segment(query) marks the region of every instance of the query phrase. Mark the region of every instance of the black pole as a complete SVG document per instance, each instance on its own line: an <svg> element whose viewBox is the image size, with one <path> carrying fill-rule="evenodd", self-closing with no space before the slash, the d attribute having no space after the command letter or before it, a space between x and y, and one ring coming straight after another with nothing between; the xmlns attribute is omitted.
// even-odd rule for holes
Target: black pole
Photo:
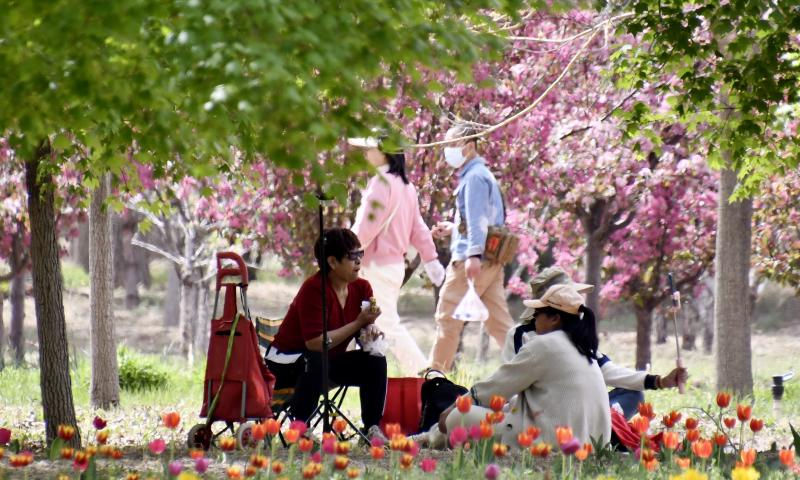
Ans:
<svg viewBox="0 0 800 480"><path fill-rule="evenodd" d="M322 325L322 357L321 361L322 381L323 407L323 432L331 432L330 420L329 383L329 369L328 360L329 348L328 325L326 298L327 273L329 269L326 254L326 244L327 240L324 234L324 223L323 204L324 196L321 190L316 194L319 202L318 208L319 231L321 248L321 256L324 268L321 274Z"/></svg>

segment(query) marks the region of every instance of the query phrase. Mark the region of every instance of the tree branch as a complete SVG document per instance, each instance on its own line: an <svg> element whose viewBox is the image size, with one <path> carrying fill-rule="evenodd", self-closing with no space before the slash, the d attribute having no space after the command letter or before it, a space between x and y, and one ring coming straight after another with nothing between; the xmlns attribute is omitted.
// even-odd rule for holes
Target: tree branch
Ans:
<svg viewBox="0 0 800 480"><path fill-rule="evenodd" d="M185 260L161 248L143 240L139 236L139 232L137 231L131 241L131 244L140 247L157 254L169 260L178 265L183 265L186 263Z"/></svg>

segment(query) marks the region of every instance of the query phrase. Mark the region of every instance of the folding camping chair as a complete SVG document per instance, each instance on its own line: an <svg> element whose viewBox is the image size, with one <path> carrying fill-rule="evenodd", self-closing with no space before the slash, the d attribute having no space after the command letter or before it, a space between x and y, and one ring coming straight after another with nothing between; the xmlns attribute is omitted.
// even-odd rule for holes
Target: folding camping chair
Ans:
<svg viewBox="0 0 800 480"><path fill-rule="evenodd" d="M291 416L289 401L292 397L294 393L294 387L286 387L279 389L275 388L273 391L272 402L271 406L274 413L274 417L282 424ZM270 347L282 323L282 319L270 319L256 316L255 319L259 346L267 351ZM347 386L338 386L331 383L331 389L335 390L330 398L339 409L340 409L347 392ZM323 419L322 413L319 409L315 411L316 415L312 416L307 423L312 431L316 428ZM281 439L283 443L283 437Z"/></svg>

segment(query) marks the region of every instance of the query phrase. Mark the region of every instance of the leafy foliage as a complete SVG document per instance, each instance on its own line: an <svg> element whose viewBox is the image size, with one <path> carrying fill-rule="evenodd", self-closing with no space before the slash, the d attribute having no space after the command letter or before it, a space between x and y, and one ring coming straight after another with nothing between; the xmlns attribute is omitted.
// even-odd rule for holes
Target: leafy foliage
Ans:
<svg viewBox="0 0 800 480"><path fill-rule="evenodd" d="M169 379L168 374L149 362L125 348L122 347L118 349L119 369L119 380L121 389L133 392L162 389L167 386Z"/></svg>

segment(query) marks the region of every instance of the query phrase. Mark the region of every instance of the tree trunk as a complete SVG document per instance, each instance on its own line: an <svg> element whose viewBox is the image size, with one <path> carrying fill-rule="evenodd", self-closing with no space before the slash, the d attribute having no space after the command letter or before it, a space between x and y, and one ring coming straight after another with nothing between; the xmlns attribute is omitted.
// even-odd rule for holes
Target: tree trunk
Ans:
<svg viewBox="0 0 800 480"><path fill-rule="evenodd" d="M24 363L25 351L24 324L25 312L24 304L25 300L25 275L23 271L19 271L11 280L10 298L11 310L11 316L9 340L11 348L12 357L16 365L20 366Z"/></svg>
<svg viewBox="0 0 800 480"><path fill-rule="evenodd" d="M586 294L587 305L595 314L596 319L600 321L599 300L599 295L601 283L601 270L604 257L603 242L594 235L594 232L586 231L586 238L587 241L585 259L586 263L585 276L585 282L596 286L593 290Z"/></svg>
<svg viewBox="0 0 800 480"><path fill-rule="evenodd" d="M114 243L115 249L115 260L114 262L115 274L114 286L123 286L126 292L125 301L126 308L131 309L139 305L140 299L138 288L140 281L140 274L137 262L137 256L135 253L135 248L131 243L138 224L136 217L130 212L127 216L119 217L115 224L117 230Z"/></svg>
<svg viewBox="0 0 800 480"><path fill-rule="evenodd" d="M208 345L209 341L211 314L209 306L209 299L210 283L207 281L201 284L198 296L198 318L195 339L195 351L201 355L208 350Z"/></svg>
<svg viewBox="0 0 800 480"><path fill-rule="evenodd" d="M190 365L193 365L194 355L195 320L197 316L198 295L199 291L198 286L189 279L181 281L179 330L181 334L180 346L182 355L186 358Z"/></svg>
<svg viewBox="0 0 800 480"><path fill-rule="evenodd" d="M180 314L180 302L174 301L180 298L181 292L181 281L175 268L171 267L167 269L167 277L166 294L164 298L164 319L163 324L167 327L175 327L179 326Z"/></svg>
<svg viewBox="0 0 800 480"><path fill-rule="evenodd" d="M4 355L5 351L5 329L3 317L4 292L0 289L0 371L4 370L5 366L5 359Z"/></svg>
<svg viewBox="0 0 800 480"><path fill-rule="evenodd" d="M79 231L77 256L76 260L78 264L82 266L87 273L89 270L89 227L88 222L81 222L78 227Z"/></svg>
<svg viewBox="0 0 800 480"><path fill-rule="evenodd" d="M714 310L715 336L717 340L716 368L717 374L717 391L732 391L739 395L752 395L753 384L751 358L751 311L749 299L749 278L751 249L752 199L731 203L729 199L737 184L737 173L729 169L723 169L720 176L719 200L716 245L715 272L715 305Z"/></svg>
<svg viewBox="0 0 800 480"><path fill-rule="evenodd" d="M651 361L651 341L652 319L652 311L644 307L638 305L634 305L634 310L637 323L636 352L636 361L635 365L637 370L646 370Z"/></svg>
<svg viewBox="0 0 800 480"><path fill-rule="evenodd" d="M659 345L666 343L668 337L670 333L669 328L671 324L669 317L669 314L663 311L659 311L659 312L656 316L656 344Z"/></svg>
<svg viewBox="0 0 800 480"><path fill-rule="evenodd" d="M112 223L110 212L105 208L104 203L110 192L110 174L105 174L100 180L100 184L92 195L89 215L90 261L90 329L92 370L91 375L91 401L93 406L104 409L120 405L119 378L114 331L113 306L113 262Z"/></svg>
<svg viewBox="0 0 800 480"><path fill-rule="evenodd" d="M682 350L690 351L695 349L696 338L702 327L702 322L699 307L699 299L691 299L693 300L683 301L682 307L683 313L683 323L681 343Z"/></svg>
<svg viewBox="0 0 800 480"><path fill-rule="evenodd" d="M76 433L71 442L72 446L78 447L81 443L74 410L69 367L69 353L62 293L62 277L59 258L59 247L56 228L54 185L51 176L40 174L39 169L42 159L50 155L49 141L45 139L37 150L32 159L26 162L26 180L31 239L31 263L39 348L40 382L42 407L47 443L56 438L58 425L75 426Z"/></svg>

